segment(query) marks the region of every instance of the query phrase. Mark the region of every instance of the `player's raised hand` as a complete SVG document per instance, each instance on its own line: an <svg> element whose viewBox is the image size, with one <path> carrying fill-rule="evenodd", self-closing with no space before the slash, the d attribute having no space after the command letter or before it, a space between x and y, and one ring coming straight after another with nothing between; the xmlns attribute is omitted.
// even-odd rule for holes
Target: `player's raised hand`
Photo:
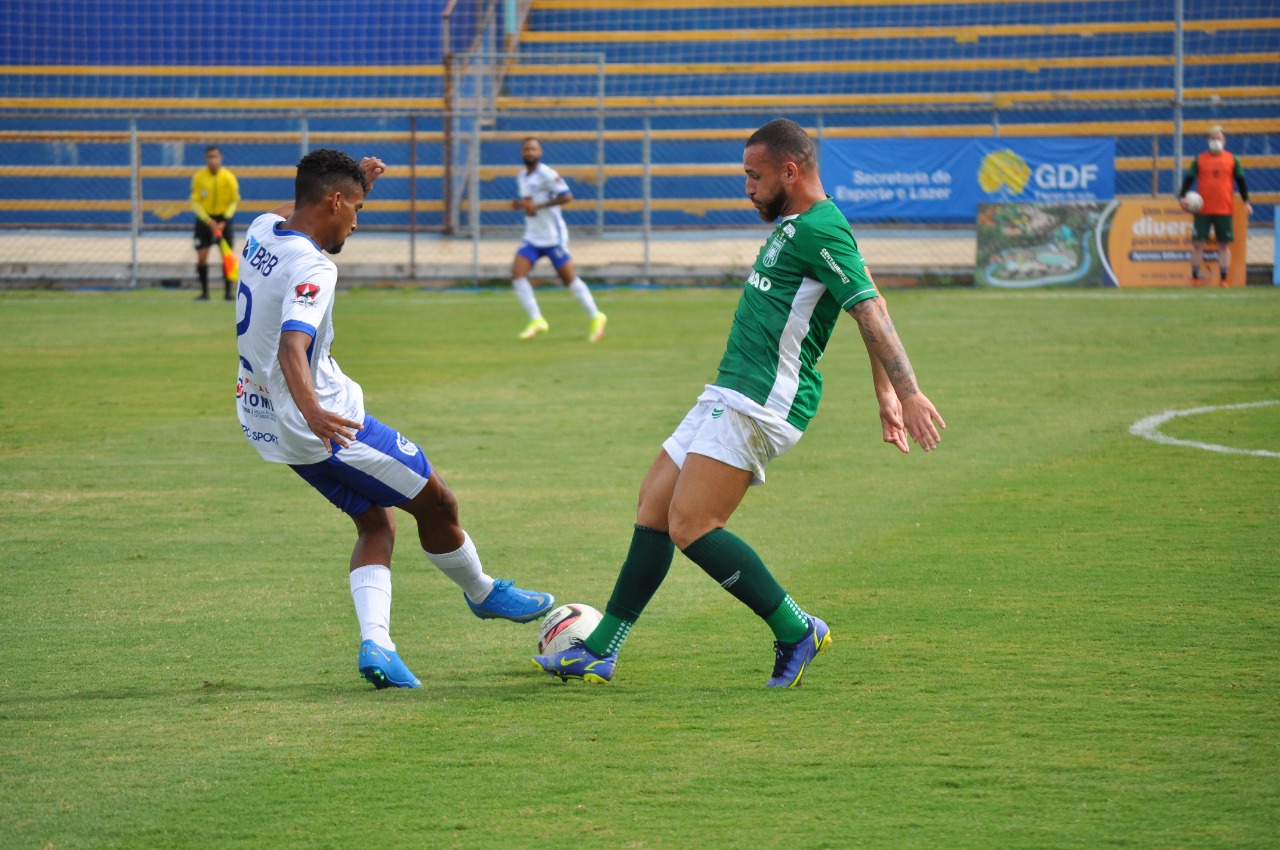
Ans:
<svg viewBox="0 0 1280 850"><path fill-rule="evenodd" d="M375 180L386 171L386 166L384 162L378 158L374 157L366 157L361 160L359 167L365 174L368 183L371 188Z"/></svg>
<svg viewBox="0 0 1280 850"><path fill-rule="evenodd" d="M939 428L946 429L946 424L930 400L922 392L916 392L901 401L904 427L919 446L927 452L936 448L941 439Z"/></svg>

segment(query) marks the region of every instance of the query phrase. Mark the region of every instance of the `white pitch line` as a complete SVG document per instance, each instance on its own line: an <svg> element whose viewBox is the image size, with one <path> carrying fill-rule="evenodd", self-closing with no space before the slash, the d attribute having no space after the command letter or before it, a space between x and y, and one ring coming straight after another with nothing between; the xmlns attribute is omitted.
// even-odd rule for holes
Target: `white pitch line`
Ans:
<svg viewBox="0 0 1280 850"><path fill-rule="evenodd" d="M1255 456L1280 458L1280 452L1265 450L1244 449L1174 438L1160 432L1160 426L1174 418L1201 414L1218 411L1253 408L1280 404L1280 399L1229 405L1206 406L1183 410L1170 410L1142 419L1130 426L1130 434L1162 444L1182 446L1223 453L1240 454Z"/></svg>

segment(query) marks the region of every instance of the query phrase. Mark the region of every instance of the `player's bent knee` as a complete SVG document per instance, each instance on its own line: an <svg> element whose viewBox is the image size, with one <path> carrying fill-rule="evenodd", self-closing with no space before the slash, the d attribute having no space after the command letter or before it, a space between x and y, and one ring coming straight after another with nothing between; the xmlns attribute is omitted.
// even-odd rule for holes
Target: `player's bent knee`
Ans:
<svg viewBox="0 0 1280 850"><path fill-rule="evenodd" d="M421 492L402 507L421 522L437 525L458 525L458 500L437 475L433 475Z"/></svg>
<svg viewBox="0 0 1280 850"><path fill-rule="evenodd" d="M673 543L682 551L697 540L716 528L724 526L704 518L683 517L673 512L668 517L668 533Z"/></svg>

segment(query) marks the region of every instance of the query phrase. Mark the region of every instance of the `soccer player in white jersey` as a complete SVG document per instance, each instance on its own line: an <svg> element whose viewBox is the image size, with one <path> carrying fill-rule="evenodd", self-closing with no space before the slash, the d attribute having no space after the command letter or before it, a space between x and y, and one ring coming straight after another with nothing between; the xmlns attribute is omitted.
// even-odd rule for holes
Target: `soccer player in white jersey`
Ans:
<svg viewBox="0 0 1280 850"><path fill-rule="evenodd" d="M530 622L554 606L552 595L525 591L487 575L472 541L459 524L457 501L418 445L366 413L361 387L343 373L331 355L337 267L324 253L337 254L353 231L367 192L386 167L378 158L366 158L360 163L338 150L318 149L304 156L297 166L295 200L255 219L246 234L237 304L237 343L239 358L237 409L244 436L266 461L287 464L355 522L357 538L350 562L350 586L361 634L357 670L377 688L421 686L400 658L390 635L391 581L390 565L395 535L394 506L416 519L418 538L427 559L460 587L471 610L480 618Z"/></svg>
<svg viewBox="0 0 1280 850"><path fill-rule="evenodd" d="M752 484L764 484L766 463L793 447L817 410L822 383L816 367L841 311L856 319L869 357L884 441L908 453L908 435L927 452L938 446L943 419L921 389L884 303L867 271L847 221L823 190L813 142L796 123L780 118L761 127L745 143L746 193L764 221L779 223L761 249L744 286L717 376L667 441L643 480L631 546L600 624L585 641L560 653L534 657L535 666L554 676L604 683L611 680L620 646L669 571L675 546L768 624L775 638L775 663L768 687L797 687L812 660L831 643L827 623L806 613L782 588L754 550L724 527Z"/></svg>
<svg viewBox="0 0 1280 850"><path fill-rule="evenodd" d="M541 257L548 257L563 285L571 292L590 318L589 341L596 342L603 337L607 321L606 315L598 309L588 287L577 274L568 248L568 233L560 207L573 201L569 187L557 172L542 162L542 147L536 138L526 138L521 146L525 168L517 174L517 197L512 200L512 208L523 211L525 216L525 227L523 239L515 254L511 275L513 289L529 317L529 322L518 338L528 340L548 331L549 325L540 311L528 274Z"/></svg>

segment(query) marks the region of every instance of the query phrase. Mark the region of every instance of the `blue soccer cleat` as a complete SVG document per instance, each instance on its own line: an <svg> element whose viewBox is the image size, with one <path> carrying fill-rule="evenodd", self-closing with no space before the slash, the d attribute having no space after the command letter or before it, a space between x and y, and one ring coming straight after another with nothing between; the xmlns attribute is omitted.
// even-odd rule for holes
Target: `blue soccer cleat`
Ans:
<svg viewBox="0 0 1280 850"><path fill-rule="evenodd" d="M767 687L796 687L800 685L802 677L812 660L829 646L831 642L828 625L820 619L809 616L809 630L801 640L793 644L783 643L775 641L776 658L772 676L766 684Z"/></svg>
<svg viewBox="0 0 1280 850"><path fill-rule="evenodd" d="M358 668L361 675L378 689L390 687L407 688L421 688L421 682L405 665L395 651L385 649L371 640L365 640L361 643L358 662Z"/></svg>
<svg viewBox="0 0 1280 850"><path fill-rule="evenodd" d="M538 619L554 607L555 599L551 594L528 591L514 587L511 581L503 580L495 580L491 591L482 603L475 603L464 593L468 606L477 617L484 619L503 619L522 623Z"/></svg>
<svg viewBox="0 0 1280 850"><path fill-rule="evenodd" d="M596 655L586 648L582 641L578 640L568 649L558 653L534 656L533 663L536 668L553 676L559 676L562 681L572 678L578 678L592 684L607 684L611 681L617 659L617 653L602 657Z"/></svg>

